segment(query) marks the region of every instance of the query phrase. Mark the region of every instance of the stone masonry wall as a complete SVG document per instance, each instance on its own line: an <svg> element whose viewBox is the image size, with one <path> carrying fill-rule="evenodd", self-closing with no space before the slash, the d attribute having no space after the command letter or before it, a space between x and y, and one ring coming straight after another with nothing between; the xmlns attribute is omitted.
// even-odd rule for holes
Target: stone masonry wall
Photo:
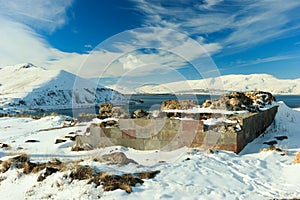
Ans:
<svg viewBox="0 0 300 200"><path fill-rule="evenodd" d="M229 150L238 153L250 142L258 136L272 123L277 111L277 107L273 107L261 112L244 115L239 116L242 126L242 130L234 133L228 132L204 131L203 122L198 120L178 120L166 118L148 119L119 119L119 127L103 128L96 124L90 126L90 132L85 135L76 138L76 145L82 147L87 146L90 148L99 148L108 146L119 145L133 148L139 150L155 150L159 149L163 151L168 151L177 149L186 146L191 148Z"/></svg>

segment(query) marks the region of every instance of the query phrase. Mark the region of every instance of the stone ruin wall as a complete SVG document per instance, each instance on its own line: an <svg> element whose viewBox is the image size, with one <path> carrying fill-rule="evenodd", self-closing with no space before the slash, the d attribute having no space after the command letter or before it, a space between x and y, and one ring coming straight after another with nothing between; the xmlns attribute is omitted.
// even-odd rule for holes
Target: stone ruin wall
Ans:
<svg viewBox="0 0 300 200"><path fill-rule="evenodd" d="M204 130L203 122L200 120L179 120L166 118L150 119L141 118L133 119L119 119L118 123L118 127L101 127L97 124L92 124L89 129L89 132L82 136L78 136L76 139L76 146L86 149L102 148L102 147L119 145L133 148L139 150L159 150L168 151L177 149L186 146L190 148L226 150L238 153L250 142L263 133L268 126L270 126L274 119L277 112L278 107L274 106L267 110L254 113L241 114L236 116L240 121L242 128L240 131L228 131Z"/></svg>

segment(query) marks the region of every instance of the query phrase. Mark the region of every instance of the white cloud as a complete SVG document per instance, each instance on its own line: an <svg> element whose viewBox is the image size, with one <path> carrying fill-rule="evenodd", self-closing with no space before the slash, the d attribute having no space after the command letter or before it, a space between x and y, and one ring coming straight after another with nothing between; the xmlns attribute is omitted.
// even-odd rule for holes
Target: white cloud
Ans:
<svg viewBox="0 0 300 200"><path fill-rule="evenodd" d="M11 65L19 63L28 62L36 63L38 65L43 65L45 60L51 57L52 51L45 41L30 28L22 24L1 18L0 19L1 28L0 31L0 65Z"/></svg>
<svg viewBox="0 0 300 200"><path fill-rule="evenodd" d="M4 0L0 0L0 17L8 18L13 21L23 23L32 28L37 29L43 30L51 32L64 25L67 21L67 17L66 12L68 8L72 5L73 0L25 0L27 1L21 0L14 0L10 1Z"/></svg>
<svg viewBox="0 0 300 200"><path fill-rule="evenodd" d="M25 62L31 62L39 66L54 69L64 69L73 73L86 77L116 77L125 75L128 76L146 76L157 72L158 71L162 74L167 73L184 66L190 61L198 57L209 56L209 53L213 53L219 51L221 47L219 44L215 43L200 45L186 35L169 29L155 28L137 29L125 32L115 36L102 43L100 46L89 53L84 54L63 52L50 46L35 30L38 30L51 32L64 25L67 21L66 11L71 5L72 1L43 1L35 0L23 1L19 0L15 1L8 1L0 0L0 22L1 26L0 33L0 37L4 39L0 41L0 65L12 65ZM143 53L138 50L146 48L157 49L157 52ZM200 35L197 40L202 42L206 41ZM86 45L85 48L90 48L90 45Z"/></svg>
<svg viewBox="0 0 300 200"><path fill-rule="evenodd" d="M92 45L88 44L87 44L83 46L86 48L91 49L94 47Z"/></svg>
<svg viewBox="0 0 300 200"><path fill-rule="evenodd" d="M274 56L270 57L260 58L253 60L243 61L239 61L236 65L239 67L249 66L253 65L257 65L259 64L273 62L287 60L298 58L300 57L299 55L286 55L282 56Z"/></svg>
<svg viewBox="0 0 300 200"><path fill-rule="evenodd" d="M243 47L248 48L258 43L264 42L292 35L294 31L300 29L299 23L300 19L298 12L300 8L300 1L292 0L265 0L255 1L249 0L241 1L237 0L225 1L218 0L190 1L187 7L185 3L169 4L163 4L156 1L144 0L135 0L136 4L136 10L146 15L144 22L144 26L155 26L171 28L183 32L199 37L199 34L204 37L212 39L216 43L220 43L222 47L230 47L238 48ZM216 34L218 37L210 36L210 34Z"/></svg>
<svg viewBox="0 0 300 200"><path fill-rule="evenodd" d="M170 29L167 29L151 27L152 28L143 28L126 31L110 38L102 43L90 54L82 65L80 72L81 76L86 76L89 74L100 74L104 72L102 76L106 77L111 76L122 76L126 74L128 76L146 76L152 73L163 72L165 73L185 67L190 63L197 69L203 65L215 68L214 64L210 58L210 53L218 51L222 48L219 44L215 43L201 45L196 41L183 34ZM194 62L197 58L198 62Z"/></svg>
<svg viewBox="0 0 300 200"><path fill-rule="evenodd" d="M43 1L36 0L20 1L22 0L8 1L0 0L0 22L1 26L0 31L0 66L13 65L20 63L31 62L38 66L42 66L48 68L59 68L53 66L56 64L61 64L60 69L65 68L70 71L76 72L80 65L88 55L84 54L70 53L63 52L50 46L46 40L41 35L37 34L36 29L51 32L65 24L67 20L66 13L66 9L70 6L72 1L69 0L65 1L57 1L59 0L51 1L47 0Z"/></svg>

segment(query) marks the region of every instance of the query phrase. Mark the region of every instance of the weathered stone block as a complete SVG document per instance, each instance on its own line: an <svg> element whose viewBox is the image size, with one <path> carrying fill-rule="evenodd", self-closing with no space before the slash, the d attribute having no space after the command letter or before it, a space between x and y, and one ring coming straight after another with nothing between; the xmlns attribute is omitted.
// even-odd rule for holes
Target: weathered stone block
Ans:
<svg viewBox="0 0 300 200"><path fill-rule="evenodd" d="M182 145L177 141L179 140L174 140L170 141L161 141L160 143L161 149L160 147L161 151L172 151L177 149L181 147L183 147L183 145Z"/></svg>
<svg viewBox="0 0 300 200"><path fill-rule="evenodd" d="M120 145L127 147L133 148L139 150L145 150L145 148L144 139L133 139L135 140L129 139L120 139Z"/></svg>
<svg viewBox="0 0 300 200"><path fill-rule="evenodd" d="M183 120L181 124L182 128L182 131L189 131L194 132L198 130L202 130L203 129L201 121L191 120Z"/></svg>
<svg viewBox="0 0 300 200"><path fill-rule="evenodd" d="M154 133L152 129L150 128L152 127L136 127L136 138L148 138L152 136L153 134L154 136Z"/></svg>
<svg viewBox="0 0 300 200"><path fill-rule="evenodd" d="M111 128L110 131L110 137L113 138L118 138L116 139L121 138L122 138L122 131L118 128Z"/></svg>
<svg viewBox="0 0 300 200"><path fill-rule="evenodd" d="M134 122L132 119L120 119L118 120L119 128L122 129L129 129L134 128L135 123Z"/></svg>
<svg viewBox="0 0 300 200"><path fill-rule="evenodd" d="M156 140L146 139L144 141L144 146L145 150L159 150L161 146L160 145L160 141Z"/></svg>
<svg viewBox="0 0 300 200"><path fill-rule="evenodd" d="M196 132L194 131L195 132L189 131L179 131L177 137L178 137L178 141L185 146L189 146L194 140L196 136Z"/></svg>
<svg viewBox="0 0 300 200"><path fill-rule="evenodd" d="M174 139L175 138L177 138L178 130L167 130L162 133L164 134L161 134L161 140L164 141L170 141Z"/></svg>
<svg viewBox="0 0 300 200"><path fill-rule="evenodd" d="M134 129L125 129L123 130L122 131L122 138L125 139L136 139L137 138L136 135L136 130Z"/></svg>

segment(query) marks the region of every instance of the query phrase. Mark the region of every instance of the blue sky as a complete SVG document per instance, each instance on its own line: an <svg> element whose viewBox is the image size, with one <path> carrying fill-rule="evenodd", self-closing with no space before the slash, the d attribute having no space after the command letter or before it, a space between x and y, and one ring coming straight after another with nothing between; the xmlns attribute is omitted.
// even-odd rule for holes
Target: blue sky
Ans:
<svg viewBox="0 0 300 200"><path fill-rule="evenodd" d="M52 69L63 69L84 77L97 78L102 77L106 80L137 80L147 82L166 82L184 79L195 79L212 76L231 74L267 73L280 78L300 78L300 1L296 0L164 0L157 1L149 0L51 0L14 0L8 1L0 0L0 21L1 25L0 34L0 66L12 65L25 62L31 62L37 65Z"/></svg>

